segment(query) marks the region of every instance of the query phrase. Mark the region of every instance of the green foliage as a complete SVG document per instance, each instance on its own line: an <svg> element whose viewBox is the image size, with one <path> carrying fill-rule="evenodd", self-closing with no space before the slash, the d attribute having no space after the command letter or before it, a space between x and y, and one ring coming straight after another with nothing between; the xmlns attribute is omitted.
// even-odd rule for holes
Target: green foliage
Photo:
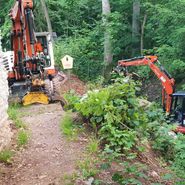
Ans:
<svg viewBox="0 0 185 185"><path fill-rule="evenodd" d="M100 37L101 33L99 30L100 29L97 25L97 28L93 31L88 29L84 30L83 29L84 35L83 37L82 37L78 35L77 34L75 38L71 37L62 40L57 42L55 46L55 50L56 62L57 60L59 67L61 62L60 63L61 58L63 58L66 54L70 55L75 59L74 64L73 72L79 76L82 79L86 81L90 80L94 80L99 77L98 76L102 75L103 69L103 58L102 53L103 53L101 41L101 38L97 41L94 39Z"/></svg>
<svg viewBox="0 0 185 185"><path fill-rule="evenodd" d="M16 128L20 129L18 128L26 128L26 126L23 122L20 117L20 112L19 114L18 110L20 107L20 105L18 104L12 104L14 105L10 105L8 109L8 113L9 117L14 123L16 127Z"/></svg>
<svg viewBox="0 0 185 185"><path fill-rule="evenodd" d="M75 173L74 173L71 175L64 174L64 175L61 179L61 183L64 183L66 185L74 185L76 180L78 177L79 176Z"/></svg>
<svg viewBox="0 0 185 185"><path fill-rule="evenodd" d="M22 130L21 129L18 133L17 139L17 143L19 147L25 146L28 142L29 138L29 136L27 132L28 131Z"/></svg>
<svg viewBox="0 0 185 185"><path fill-rule="evenodd" d="M145 166L142 166L144 165L137 163L139 164L135 163L137 164L132 164L128 162L125 162L121 165L123 165L123 170L114 174L112 178L114 182L116 182L121 185L127 185L131 184L138 185L142 185L142 182L138 179L143 178L147 179L147 177L144 172L144 170L146 170Z"/></svg>
<svg viewBox="0 0 185 185"><path fill-rule="evenodd" d="M100 136L102 141L106 142L106 147L111 148L120 153L123 150L127 151L131 149L134 145L136 140L137 131L142 127L143 129L146 125L147 119L143 109L139 105L135 94L137 87L136 89L136 84L132 81L125 79L125 82L122 84L118 82L105 88L103 88L97 91L93 91L88 93L88 97L82 101L74 105L77 111L78 111L89 120L92 127L97 131Z"/></svg>
<svg viewBox="0 0 185 185"><path fill-rule="evenodd" d="M10 48L10 37L9 39L10 35L11 23L8 13L9 15L9 12L14 1L15 0L8 0L10 1L2 0L0 2L1 11L0 12L0 30L2 31L3 41L4 46L7 46L5 47Z"/></svg>
<svg viewBox="0 0 185 185"><path fill-rule="evenodd" d="M179 135L177 139L175 140L175 144L174 149L175 147L174 161L172 167L176 173L178 177L185 179L185 173L184 175L185 165L185 143L184 145L185 136L183 135Z"/></svg>
<svg viewBox="0 0 185 185"><path fill-rule="evenodd" d="M66 93L64 96L65 100L67 101L67 105L65 105L64 109L66 110L70 110L74 111L75 110L74 105L80 101L80 97L75 94L75 92L68 92L70 93Z"/></svg>
<svg viewBox="0 0 185 185"><path fill-rule="evenodd" d="M185 83L183 86L182 84L182 89L185 90Z"/></svg>
<svg viewBox="0 0 185 185"><path fill-rule="evenodd" d="M74 127L73 119L72 118L70 113L66 113L64 117L62 119L60 123L60 129L63 134L69 139L73 139L77 134L77 131Z"/></svg>
<svg viewBox="0 0 185 185"><path fill-rule="evenodd" d="M13 152L9 150L5 150L1 152L0 153L0 162L7 163L7 164L11 163L11 159L13 156Z"/></svg>
<svg viewBox="0 0 185 185"><path fill-rule="evenodd" d="M176 172L177 176L184 179L185 178L184 174L185 164L184 159L185 161L185 150L184 139L185 139L184 135L176 135L171 131L175 128L173 126L169 125L165 122L165 118L163 112L158 108L154 105L147 111L148 117L149 115L150 124L148 124L147 131L149 134L149 139L151 142L153 147L156 151L160 152L166 161L172 164L172 169Z"/></svg>
<svg viewBox="0 0 185 185"><path fill-rule="evenodd" d="M142 152L143 149L136 141L148 140L152 145L153 149L163 156L166 161L171 164L178 177L184 178L184 156L185 150L183 142L184 136L176 136L176 138L170 134L171 130L175 128L167 123L163 110L159 108L155 103L145 110L140 106L135 94L138 89L136 84L134 82L127 79L119 79L113 84L95 91L90 91L86 97L79 101L74 102L73 107L84 116L96 133L100 136L101 142L104 146L104 152L114 159L120 157L120 154L126 156L128 161L137 158L137 153L130 153L131 149L135 148L138 152ZM140 177L144 178L146 177L144 173L134 166L128 164L128 168L125 167L123 171L116 173L113 177L114 181L120 184L140 184ZM97 148L97 143L92 142L90 151L95 151ZM171 178L174 178L173 173ZM128 178L129 174L131 178Z"/></svg>
<svg viewBox="0 0 185 185"><path fill-rule="evenodd" d="M149 1L145 4L146 11L148 15L148 18L146 26L145 36L146 42L149 38L152 42L148 42L149 47L158 47L156 54L160 55L160 60L165 67L172 73L175 78L180 81L185 77L183 74L179 77L179 70L183 68L178 66L184 66L184 43L183 39L185 31L184 26L184 2L179 0L169 1L168 0L164 2L160 1L155 2Z"/></svg>
<svg viewBox="0 0 185 185"><path fill-rule="evenodd" d="M58 40L55 47L56 62L61 67L60 60L66 53L72 55L75 59L75 66L73 72L79 75L84 80L93 80L104 74L103 53L104 31L105 29L102 23L102 11L101 2L97 2L96 0L72 0L68 1L64 0L59 0L57 1L51 0L46 1L53 29L58 34ZM155 1L151 0L144 0L139 3L141 3L141 9L140 22L143 23L144 16L147 14L147 19L144 31L144 51L150 51L146 54L155 54L159 55L161 63L168 69L179 82L185 77L184 73L180 73L184 66L185 60L185 49L184 42L185 28L184 24L185 10L185 1L175 0L172 1L168 0L163 1L159 0ZM114 63L123 58L130 58L132 54L132 17L133 1L124 0L120 1L116 1L110 0L111 9L111 13L108 17L108 23L107 27L111 37L114 59ZM2 0L0 3L1 10L0 17L1 22L0 29L2 30L3 38L3 45L10 49L10 41L9 37L11 22L8 16L8 13L13 4L13 0L9 1ZM47 31L46 21L43 13L41 10L41 5L39 1L34 0L34 11L36 30L39 31ZM142 68L136 69L142 77L150 77L149 69L140 67Z"/></svg>
<svg viewBox="0 0 185 185"><path fill-rule="evenodd" d="M151 142L153 147L155 150L160 152L162 156L164 156L166 160L173 160L175 152L175 148L174 147L175 141L172 135L168 133L172 132L173 126L167 124L166 121L164 114L164 112L158 106L154 104L147 110L148 120L149 118L150 122L147 127L148 138Z"/></svg>
<svg viewBox="0 0 185 185"><path fill-rule="evenodd" d="M100 144L99 140L94 137L90 139L86 148L87 148L87 152L91 154L95 154L98 153L99 149L99 144Z"/></svg>
<svg viewBox="0 0 185 185"><path fill-rule="evenodd" d="M184 77L185 61L184 63L182 60L174 60L172 63L171 68L170 66L171 74L176 77L176 80L182 80Z"/></svg>
<svg viewBox="0 0 185 185"><path fill-rule="evenodd" d="M85 160L78 162L78 165L77 165L80 170L82 178L84 179L88 179L89 177L93 177L97 174L98 174L99 171L97 167L96 166L97 162L98 162L96 158L93 158L91 155L89 158L88 156Z"/></svg>

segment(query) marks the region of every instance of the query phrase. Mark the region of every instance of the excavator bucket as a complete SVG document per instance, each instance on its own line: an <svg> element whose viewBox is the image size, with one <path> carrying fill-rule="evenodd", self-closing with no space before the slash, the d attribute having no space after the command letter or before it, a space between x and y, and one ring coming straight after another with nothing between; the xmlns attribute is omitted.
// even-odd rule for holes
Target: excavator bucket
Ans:
<svg viewBox="0 0 185 185"><path fill-rule="evenodd" d="M42 92L30 92L24 96L22 100L24 106L33 104L38 103L47 105L48 103L49 105L49 99L47 95Z"/></svg>

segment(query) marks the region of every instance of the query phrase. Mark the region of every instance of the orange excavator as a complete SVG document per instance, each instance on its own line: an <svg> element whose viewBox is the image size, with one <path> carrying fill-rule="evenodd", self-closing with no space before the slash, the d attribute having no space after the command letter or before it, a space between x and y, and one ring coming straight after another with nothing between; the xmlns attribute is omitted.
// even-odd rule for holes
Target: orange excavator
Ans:
<svg viewBox="0 0 185 185"><path fill-rule="evenodd" d="M116 69L116 71L124 71L124 73L127 73L127 67L132 66L149 66L149 67L154 73L161 82L162 86L162 103L163 107L167 114L172 116L174 121L178 122L178 126L176 130L174 131L178 132L183 133L185 134L185 92L175 92L175 81L162 65L160 63L157 56L141 56L143 57L131 58L133 59L122 60L118 61L118 65Z"/></svg>
<svg viewBox="0 0 185 185"><path fill-rule="evenodd" d="M10 90L12 97L18 97L23 103L25 105L36 103L48 104L51 101L60 100L59 94L57 91L57 85L56 79L57 73L54 66L54 61L52 43L51 39L52 35L48 32L42 32L36 33L35 31L33 11L33 0L16 0L14 5L10 12L10 17L12 21L11 42L13 54L13 61L8 63L8 67L6 66L8 70L8 79Z"/></svg>

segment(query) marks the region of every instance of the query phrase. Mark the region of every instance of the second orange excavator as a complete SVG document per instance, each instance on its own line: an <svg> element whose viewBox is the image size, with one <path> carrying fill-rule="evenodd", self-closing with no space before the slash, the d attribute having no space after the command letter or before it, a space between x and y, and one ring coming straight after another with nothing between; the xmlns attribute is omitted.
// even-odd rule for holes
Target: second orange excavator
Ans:
<svg viewBox="0 0 185 185"><path fill-rule="evenodd" d="M172 117L174 121L180 123L175 131L177 132L184 133L185 135L185 92L181 91L179 92L175 92L175 81L174 79L160 63L157 56L143 56L141 57L140 57L118 61L118 65L116 69L116 71L123 71L127 74L127 67L132 66L149 66L149 67L154 73L161 82L162 86L162 104L165 111Z"/></svg>

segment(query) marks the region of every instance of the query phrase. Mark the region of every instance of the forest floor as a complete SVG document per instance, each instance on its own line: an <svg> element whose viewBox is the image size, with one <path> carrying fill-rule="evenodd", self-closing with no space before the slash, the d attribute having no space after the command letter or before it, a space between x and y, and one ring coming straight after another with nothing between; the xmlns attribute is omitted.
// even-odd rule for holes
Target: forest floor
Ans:
<svg viewBox="0 0 185 185"><path fill-rule="evenodd" d="M0 168L1 169L0 176L0 184L4 185L59 185L57 184L63 185L62 178L65 174L70 175L74 173L76 162L82 158L83 158L83 152L86 146L86 142L80 141L80 139L76 142L69 142L60 130L59 124L64 114L60 104L51 104L46 106L44 105L34 105L27 108L21 108L22 115L22 119L27 126L30 133L30 139L28 145L22 150L18 151L14 157L11 165L7 166L1 165Z"/></svg>
<svg viewBox="0 0 185 185"><path fill-rule="evenodd" d="M79 185L85 185L90 184L91 178L89 182L84 180L88 180L89 176L101 180L101 185L105 185L109 184L114 185L118 184L112 181L112 175L116 172L122 170L117 162L113 162L109 169L99 171L99 167L106 162L106 160L98 157L96 153L92 155L87 154L87 148L90 142L91 136L90 131L79 132L74 140L70 140L65 136L61 130L61 123L65 115L65 113L60 104L51 104L49 105L34 105L26 107L21 107L18 111L20 118L26 126L28 132L30 137L26 146L21 149L17 149L16 137L13 140L11 149L15 150L13 158L10 164L6 164L0 163L0 185ZM143 179L141 184L146 185L154 183L161 182L160 174L164 174L168 171L159 165L159 161L149 146L145 150L139 157L136 162L140 162L147 166L147 174L148 179ZM61 89L62 93L67 92L72 89L79 95L83 95L87 89L84 83L82 82L76 77L72 75L65 85L63 85ZM169 181L165 182L161 184L169 185L174 184ZM69 178L70 183L66 183L66 178ZM15 137L17 131L14 127ZM79 163L81 163L81 167L79 169ZM92 145L96 144L96 140ZM75 173L78 177L74 177ZM73 176L75 180L73 182Z"/></svg>

